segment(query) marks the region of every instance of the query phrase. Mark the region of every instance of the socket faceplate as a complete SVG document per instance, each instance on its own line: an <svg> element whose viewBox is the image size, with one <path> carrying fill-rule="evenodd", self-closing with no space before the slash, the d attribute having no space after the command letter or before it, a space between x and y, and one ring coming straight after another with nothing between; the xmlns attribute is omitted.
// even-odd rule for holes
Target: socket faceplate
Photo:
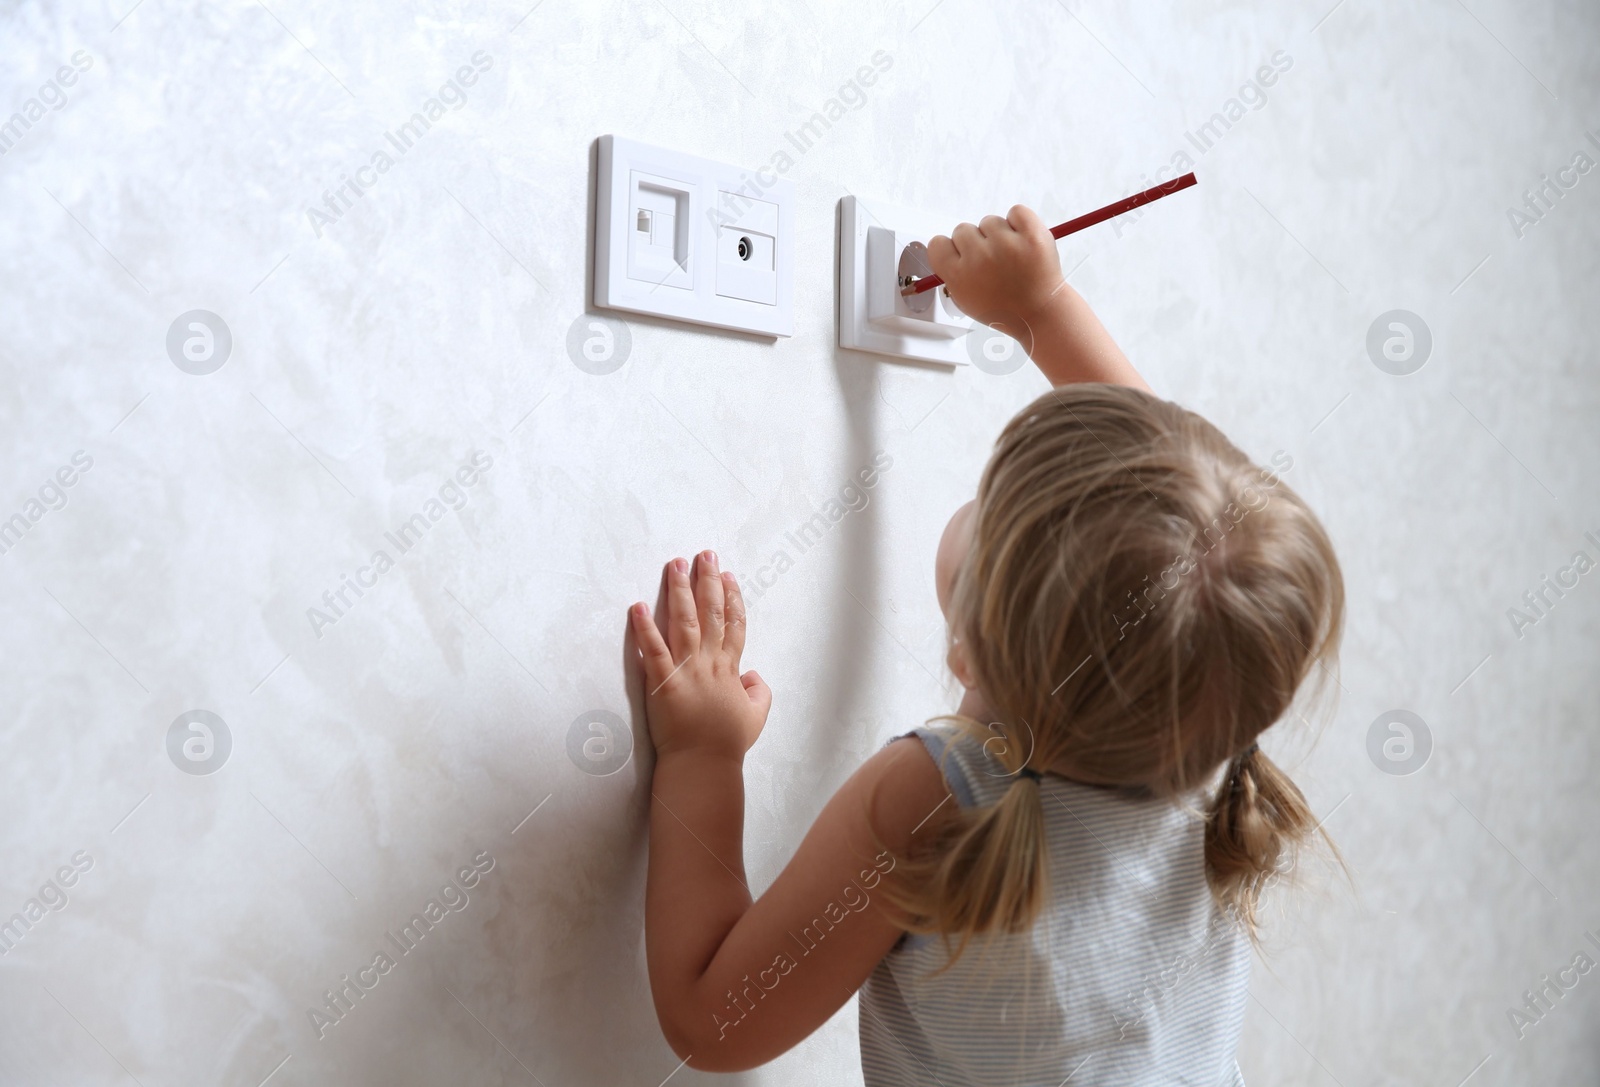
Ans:
<svg viewBox="0 0 1600 1087"><path fill-rule="evenodd" d="M794 183L778 176L767 184L761 170L752 175L733 166L609 135L598 138L594 251L594 304L712 326L777 336L791 336L795 218Z"/></svg>
<svg viewBox="0 0 1600 1087"><path fill-rule="evenodd" d="M926 268L921 246L932 236L952 230L954 219L848 195L839 202L838 334L840 347L947 365L970 364L966 338L974 325L939 287L908 299L900 294L901 279L908 269Z"/></svg>

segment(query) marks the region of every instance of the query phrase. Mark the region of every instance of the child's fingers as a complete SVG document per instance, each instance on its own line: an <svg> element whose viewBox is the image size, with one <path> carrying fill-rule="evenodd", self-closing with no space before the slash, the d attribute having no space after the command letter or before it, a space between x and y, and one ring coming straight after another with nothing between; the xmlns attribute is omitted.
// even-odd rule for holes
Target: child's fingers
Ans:
<svg viewBox="0 0 1600 1087"><path fill-rule="evenodd" d="M700 628L701 644L711 651L720 649L723 642L725 623L725 603L722 582L715 553L707 549L697 556L694 565L693 590Z"/></svg>
<svg viewBox="0 0 1600 1087"><path fill-rule="evenodd" d="M959 256L950 237L943 235L937 235L928 242L926 254L929 264L933 271L947 281Z"/></svg>
<svg viewBox="0 0 1600 1087"><path fill-rule="evenodd" d="M1013 229L1007 219L997 215L990 215L985 217L980 221L978 229L981 235L987 239L993 239L1004 233L1009 232Z"/></svg>
<svg viewBox="0 0 1600 1087"><path fill-rule="evenodd" d="M689 581L689 564L683 558L674 558L666 567L667 640L674 660L680 662L698 649L700 634L696 605Z"/></svg>
<svg viewBox="0 0 1600 1087"><path fill-rule="evenodd" d="M962 222L953 231L951 237L958 255L965 255L975 249L982 237L977 227L973 224Z"/></svg>
<svg viewBox="0 0 1600 1087"><path fill-rule="evenodd" d="M646 681L645 690L653 695L672 673L675 667L669 649L651 617L647 605L641 602L630 607L629 617L641 656Z"/></svg>
<svg viewBox="0 0 1600 1087"><path fill-rule="evenodd" d="M1012 207L1008 213L1007 220L1008 224L1019 233L1026 235L1049 232L1042 219L1031 208L1020 204Z"/></svg>
<svg viewBox="0 0 1600 1087"><path fill-rule="evenodd" d="M731 572L723 572L721 576L726 602L726 612L727 622L724 640L724 645L736 665L741 656L745 643L746 631L746 611L745 602L735 577Z"/></svg>

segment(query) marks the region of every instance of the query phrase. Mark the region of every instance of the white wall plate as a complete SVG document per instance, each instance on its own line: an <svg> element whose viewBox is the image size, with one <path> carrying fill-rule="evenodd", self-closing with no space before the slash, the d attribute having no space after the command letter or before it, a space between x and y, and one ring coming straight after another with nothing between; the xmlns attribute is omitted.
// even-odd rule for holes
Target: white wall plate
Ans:
<svg viewBox="0 0 1600 1087"><path fill-rule="evenodd" d="M594 250L594 304L718 327L779 336L793 335L794 182L776 176L770 185L755 172L606 134L599 139Z"/></svg>
<svg viewBox="0 0 1600 1087"><path fill-rule="evenodd" d="M848 195L839 202L838 341L841 347L922 361L954 365L969 364L967 335L975 324L957 309L941 287L907 299L899 294L899 277L908 272L920 275L929 273L919 251L933 235L949 233L958 220Z"/></svg>

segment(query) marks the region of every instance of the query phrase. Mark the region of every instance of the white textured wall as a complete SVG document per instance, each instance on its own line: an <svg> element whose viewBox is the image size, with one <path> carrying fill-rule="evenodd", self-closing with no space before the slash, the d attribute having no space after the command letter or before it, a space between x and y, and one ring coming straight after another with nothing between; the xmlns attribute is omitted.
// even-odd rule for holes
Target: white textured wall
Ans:
<svg viewBox="0 0 1600 1087"><path fill-rule="evenodd" d="M74 884L0 960L0 1078L9 1084L358 1083L659 1084L678 1063L655 1028L643 962L644 760L595 777L567 755L570 726L590 710L630 716L619 650L626 603L652 596L660 562L708 545L748 577L879 452L893 459L870 498L781 576L756 606L748 658L777 691L772 720L748 763L750 876L770 882L832 787L883 739L951 706L930 571L938 529L973 487L995 433L1043 380L900 366L834 348L834 205L847 191L973 218L1024 200L1055 221L1124 194L1187 147L1202 184L1116 229L1106 225L1061 245L1073 278L1159 391L1207 414L1260 459L1280 449L1341 547L1351 598L1340 706L1313 748L1296 722L1273 736L1356 872L1355 890L1324 879L1292 901L1256 974L1240 1059L1252 1084L1590 1083L1600 1060L1600 973L1587 976L1519 1040L1506 1013L1600 933L1595 737L1600 573L1591 573L1518 638L1506 611L1581 549L1600 560L1596 357L1600 173L1587 174L1520 238L1506 209L1600 134L1600 14L1578 1L1163 5L940 2L862 14L861 5L547 0L539 4L126 3L7 7L0 30L0 117L20 109L80 49L92 63L0 160L0 519L21 513L28 530L1 557L0 920L27 905L75 854ZM609 131L755 167L881 49L893 66L788 173L799 186L795 337L779 342L632 319L627 362L599 376L570 361L567 331L584 310L590 143ZM493 866L445 920L319 1041L306 1011L476 856ZM491 65L452 110L335 222L313 226L311 208L479 50ZM858 1083L853 1005L796 1051L735 1083ZM1421 371L1392 377L1368 358L1367 327L1393 308L1420 315L1434 343ZM1367 753L1369 724L1396 708L1427 722L1432 757L1411 776L1385 774ZM167 328L190 309L220 315L233 339L226 365L202 377L173 365ZM184 774L166 748L169 725L195 708L224 720L233 748L214 774ZM404 556L385 541L477 451L493 463ZM1280 50L1289 69L1204 155L1185 139ZM338 621L314 633L306 611L381 548L397 560ZM54 511L27 503L79 451L91 462Z"/></svg>

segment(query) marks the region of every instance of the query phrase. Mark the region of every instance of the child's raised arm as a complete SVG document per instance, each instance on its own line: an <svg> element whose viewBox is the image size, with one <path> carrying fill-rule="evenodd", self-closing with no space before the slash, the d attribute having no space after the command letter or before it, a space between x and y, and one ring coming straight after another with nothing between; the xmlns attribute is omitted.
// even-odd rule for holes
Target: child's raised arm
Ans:
<svg viewBox="0 0 1600 1087"><path fill-rule="evenodd" d="M674 1051L696 1069L731 1072L762 1064L797 1044L844 1005L902 933L879 905L881 880L929 814L950 798L942 776L919 740L898 740L873 755L831 798L776 881L756 902L748 890L742 854L744 754L762 730L772 694L754 672L739 673L746 618L742 596L731 574L719 574L714 553L702 552L691 568L682 558L666 564L664 637L642 602L630 608L630 626L644 674L647 718L656 753L652 784L645 934L649 977L660 1026Z"/></svg>
<svg viewBox="0 0 1600 1087"><path fill-rule="evenodd" d="M1005 217L987 216L976 226L963 222L948 236L938 235L928 243L928 264L943 280L956 304L973 319L1006 332L1023 344L1038 367L1054 385L1089 382L1126 385L1150 391L1146 382L1124 355L1080 295L1064 280L1054 238L1035 212L1019 204Z"/></svg>

